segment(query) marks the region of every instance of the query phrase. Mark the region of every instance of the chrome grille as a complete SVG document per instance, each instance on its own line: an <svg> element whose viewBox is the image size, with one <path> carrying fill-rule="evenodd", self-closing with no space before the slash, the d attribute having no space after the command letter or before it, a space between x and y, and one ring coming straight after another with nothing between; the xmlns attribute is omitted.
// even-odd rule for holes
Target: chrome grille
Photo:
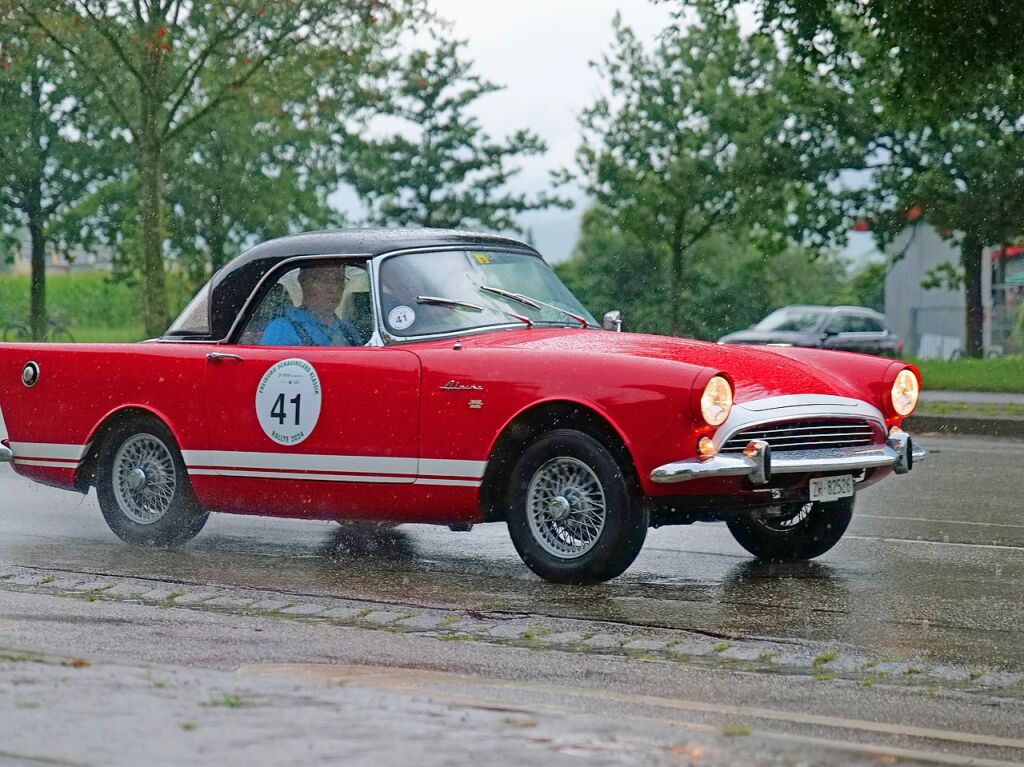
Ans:
<svg viewBox="0 0 1024 767"><path fill-rule="evenodd" d="M751 440L758 439L768 441L773 451L804 450L871 445L874 441L875 430L869 421L862 420L812 419L769 424L765 424L743 430L732 435L723 446L720 452L742 452Z"/></svg>

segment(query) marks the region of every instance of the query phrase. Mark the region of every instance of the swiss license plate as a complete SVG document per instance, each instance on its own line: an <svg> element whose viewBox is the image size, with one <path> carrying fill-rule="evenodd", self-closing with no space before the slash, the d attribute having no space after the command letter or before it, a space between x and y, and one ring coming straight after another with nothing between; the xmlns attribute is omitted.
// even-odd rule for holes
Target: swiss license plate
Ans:
<svg viewBox="0 0 1024 767"><path fill-rule="evenodd" d="M830 501L854 495L853 474L816 478L810 480L809 489L809 501Z"/></svg>

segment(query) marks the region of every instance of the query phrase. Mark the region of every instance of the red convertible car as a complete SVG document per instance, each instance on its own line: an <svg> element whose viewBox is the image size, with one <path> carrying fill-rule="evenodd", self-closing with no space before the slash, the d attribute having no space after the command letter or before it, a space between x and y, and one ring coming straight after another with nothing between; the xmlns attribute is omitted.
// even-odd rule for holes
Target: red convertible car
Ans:
<svg viewBox="0 0 1024 767"><path fill-rule="evenodd" d="M162 338L131 345L0 345L0 459L31 480L84 493L94 486L105 521L126 542L164 546L181 544L199 533L211 512L444 524L460 530L479 522L504 521L524 562L544 579L575 583L603 581L621 574L637 556L650 526L724 520L739 543L758 558L792 560L819 556L837 543L851 519L855 492L888 476L907 472L925 454L900 427L917 403L921 381L915 367L888 359L812 349L732 346L603 330L531 247L502 237L439 230L352 230L295 235L267 242L242 254L211 279Z"/></svg>

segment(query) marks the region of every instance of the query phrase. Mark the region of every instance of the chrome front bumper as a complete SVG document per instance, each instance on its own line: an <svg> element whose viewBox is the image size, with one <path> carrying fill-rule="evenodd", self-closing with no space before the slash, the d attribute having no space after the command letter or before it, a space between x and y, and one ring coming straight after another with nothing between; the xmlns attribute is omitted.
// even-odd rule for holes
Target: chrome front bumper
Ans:
<svg viewBox="0 0 1024 767"><path fill-rule="evenodd" d="M742 454L720 454L708 459L693 458L667 464L652 470L650 477L654 483L675 483L698 479L716 477L748 476L755 485L768 485L773 474L826 473L890 467L899 475L911 470L914 464L926 456L926 451L914 444L909 434L899 432L889 436L885 445L785 452L774 458L769 443L762 440L752 440Z"/></svg>
<svg viewBox="0 0 1024 767"><path fill-rule="evenodd" d="M10 448L0 444L0 463L11 462L13 459L13 454Z"/></svg>

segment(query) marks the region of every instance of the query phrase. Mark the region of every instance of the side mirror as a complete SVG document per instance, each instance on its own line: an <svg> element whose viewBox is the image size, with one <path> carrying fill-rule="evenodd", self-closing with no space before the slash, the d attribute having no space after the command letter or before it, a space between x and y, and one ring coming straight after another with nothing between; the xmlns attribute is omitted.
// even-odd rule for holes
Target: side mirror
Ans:
<svg viewBox="0 0 1024 767"><path fill-rule="evenodd" d="M616 332L621 332L622 328L622 318L620 310L613 310L606 313L603 318L602 325L603 329Z"/></svg>

